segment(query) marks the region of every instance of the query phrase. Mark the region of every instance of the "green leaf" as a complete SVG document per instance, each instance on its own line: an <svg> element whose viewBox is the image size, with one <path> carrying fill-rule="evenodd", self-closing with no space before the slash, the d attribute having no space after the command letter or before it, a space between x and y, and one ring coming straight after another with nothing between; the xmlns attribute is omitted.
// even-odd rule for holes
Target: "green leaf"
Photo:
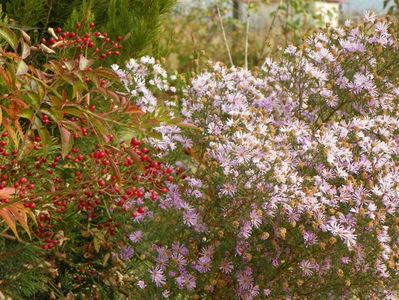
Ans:
<svg viewBox="0 0 399 300"><path fill-rule="evenodd" d="M95 230L93 240L94 248L97 253L100 251L102 244L104 244L105 240L104 234L102 232L96 231Z"/></svg>
<svg viewBox="0 0 399 300"><path fill-rule="evenodd" d="M0 26L0 38L4 39L14 50L16 50L18 46L18 40L17 36L13 31L8 28L4 26Z"/></svg>
<svg viewBox="0 0 399 300"><path fill-rule="evenodd" d="M97 237L96 235L93 240L94 248L97 253L100 251L101 246L101 242Z"/></svg>
<svg viewBox="0 0 399 300"><path fill-rule="evenodd" d="M44 152L47 153L48 145L50 144L51 140L51 136L47 129L43 127L43 128L38 129L39 137L40 135L41 142L44 148Z"/></svg>
<svg viewBox="0 0 399 300"><path fill-rule="evenodd" d="M34 114L34 110L30 109L25 109L20 113L20 117L30 120L33 118Z"/></svg>
<svg viewBox="0 0 399 300"><path fill-rule="evenodd" d="M28 103L36 110L39 108L40 104L40 98L38 94L34 92L30 91L28 91L27 94L28 97L27 98ZM26 97L25 98L26 100Z"/></svg>
<svg viewBox="0 0 399 300"><path fill-rule="evenodd" d="M83 114L82 110L77 107L65 107L63 110L64 113L67 113L76 117L81 117Z"/></svg>

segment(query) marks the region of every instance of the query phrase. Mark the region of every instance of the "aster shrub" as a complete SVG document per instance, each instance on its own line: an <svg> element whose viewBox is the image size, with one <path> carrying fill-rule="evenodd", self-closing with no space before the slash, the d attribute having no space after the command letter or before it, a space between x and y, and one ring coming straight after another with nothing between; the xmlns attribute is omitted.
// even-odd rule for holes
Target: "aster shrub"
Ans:
<svg viewBox="0 0 399 300"><path fill-rule="evenodd" d="M160 141L150 140L154 146L166 150L159 156L180 168L178 182L167 184L168 193L161 203L161 209L176 211L171 215L159 214L153 228L162 228L160 234L137 232L132 238L149 266L136 267L137 288L145 295L156 295L173 298L184 295L200 298L229 299L281 298L302 299L369 297L377 299L394 297L397 289L398 251L398 124L398 62L397 24L368 13L362 24L345 23L343 27L326 29L310 36L301 47L288 47L277 62L267 59L261 69L253 71L216 64L210 71L197 75L185 88L174 110L182 115L191 128L174 128L162 125L157 129L163 133ZM134 81L124 71L119 74L132 85Z"/></svg>

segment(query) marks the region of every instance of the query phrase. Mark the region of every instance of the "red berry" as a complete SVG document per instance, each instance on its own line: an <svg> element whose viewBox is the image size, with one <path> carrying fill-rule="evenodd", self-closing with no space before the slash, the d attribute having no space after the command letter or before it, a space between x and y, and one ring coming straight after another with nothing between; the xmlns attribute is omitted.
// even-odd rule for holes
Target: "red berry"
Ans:
<svg viewBox="0 0 399 300"><path fill-rule="evenodd" d="M170 174L174 173L172 172L174 171L170 168L166 168L168 169L165 169L164 173L169 175Z"/></svg>
<svg viewBox="0 0 399 300"><path fill-rule="evenodd" d="M101 179L99 180L98 181L98 185L101 187L105 186L105 181Z"/></svg>
<svg viewBox="0 0 399 300"><path fill-rule="evenodd" d="M89 28L92 29L95 27L94 21L93 23L92 21L89 25Z"/></svg>
<svg viewBox="0 0 399 300"><path fill-rule="evenodd" d="M135 138L132 138L131 141L131 145L134 146L139 146L141 144L140 141Z"/></svg>
<svg viewBox="0 0 399 300"><path fill-rule="evenodd" d="M49 41L50 45L54 45L56 42L54 38L50 38Z"/></svg>
<svg viewBox="0 0 399 300"><path fill-rule="evenodd" d="M58 28L57 27L55 31L57 32L55 33L61 33L62 31L63 30L59 27Z"/></svg>
<svg viewBox="0 0 399 300"><path fill-rule="evenodd" d="M151 196L150 196L152 201L155 201L159 199L157 198L159 198L157 193L154 191L151 192Z"/></svg>
<svg viewBox="0 0 399 300"><path fill-rule="evenodd" d="M164 188L160 189L160 192L164 194L165 194L169 191L168 190L167 188Z"/></svg>
<svg viewBox="0 0 399 300"><path fill-rule="evenodd" d="M18 181L22 184L26 184L28 181L28 179L24 177L23 177Z"/></svg>

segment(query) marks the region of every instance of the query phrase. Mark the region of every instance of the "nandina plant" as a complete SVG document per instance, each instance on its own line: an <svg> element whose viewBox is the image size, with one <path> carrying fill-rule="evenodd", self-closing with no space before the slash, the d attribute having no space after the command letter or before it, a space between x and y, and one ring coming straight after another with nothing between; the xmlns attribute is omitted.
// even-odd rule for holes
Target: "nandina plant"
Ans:
<svg viewBox="0 0 399 300"><path fill-rule="evenodd" d="M130 136L142 136L138 122L144 113L130 101L130 95L118 91L120 84L118 77L112 70L97 65L95 59L102 60L100 52L89 53L85 50L92 48L90 42L83 41L84 47L71 38L72 34L60 40L64 34L59 30L50 33L59 34L57 43L49 41L50 45L30 46L28 37L24 32L19 36L7 28L2 28L1 33L10 42L10 48L0 50L0 88L2 92L1 114L0 169L0 215L3 241L14 244L16 239L21 240L21 245L28 245L42 251L38 259L44 261L48 276L49 287L43 287L42 296L48 298L51 293L59 296L78 295L101 299L127 292L132 284L125 275L127 270L121 258L132 257L128 235L134 231L135 223L144 221L153 215L152 211L168 191L167 184L174 181L174 170L168 167L165 162L155 157L159 150L142 142L137 138L127 139L119 135L120 130L129 131ZM6 296L13 296L13 288L23 289L22 281L16 282L11 275L0 283ZM29 64L29 58L32 51L40 51L47 62L41 66ZM39 268L38 265L27 264L24 268ZM148 120L158 123L157 117L153 116ZM26 291L25 298L34 296ZM139 122L149 128L149 122ZM23 279L23 272L18 274Z"/></svg>
<svg viewBox="0 0 399 300"><path fill-rule="evenodd" d="M96 30L96 26L94 22L88 22L85 18L83 21L75 24L75 31L65 31L60 27L48 29L48 38L42 38L38 47L49 54L60 57L78 58L82 55L88 58L93 59L92 63L101 63L109 57L112 62L111 58L120 56L122 47L121 43L127 37L118 36L115 41L108 37L108 32L101 32Z"/></svg>

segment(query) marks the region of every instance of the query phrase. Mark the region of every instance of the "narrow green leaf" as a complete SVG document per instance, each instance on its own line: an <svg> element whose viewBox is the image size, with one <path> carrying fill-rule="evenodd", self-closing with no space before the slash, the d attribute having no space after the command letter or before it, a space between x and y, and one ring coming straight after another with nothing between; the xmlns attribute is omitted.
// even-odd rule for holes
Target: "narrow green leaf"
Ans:
<svg viewBox="0 0 399 300"><path fill-rule="evenodd" d="M18 46L18 39L16 34L11 30L5 26L0 26L0 38L4 39L14 50L16 50Z"/></svg>
<svg viewBox="0 0 399 300"><path fill-rule="evenodd" d="M44 152L47 153L48 147L51 141L51 136L47 129L43 127L44 128L38 129L38 132L41 140L41 142L44 148Z"/></svg>

